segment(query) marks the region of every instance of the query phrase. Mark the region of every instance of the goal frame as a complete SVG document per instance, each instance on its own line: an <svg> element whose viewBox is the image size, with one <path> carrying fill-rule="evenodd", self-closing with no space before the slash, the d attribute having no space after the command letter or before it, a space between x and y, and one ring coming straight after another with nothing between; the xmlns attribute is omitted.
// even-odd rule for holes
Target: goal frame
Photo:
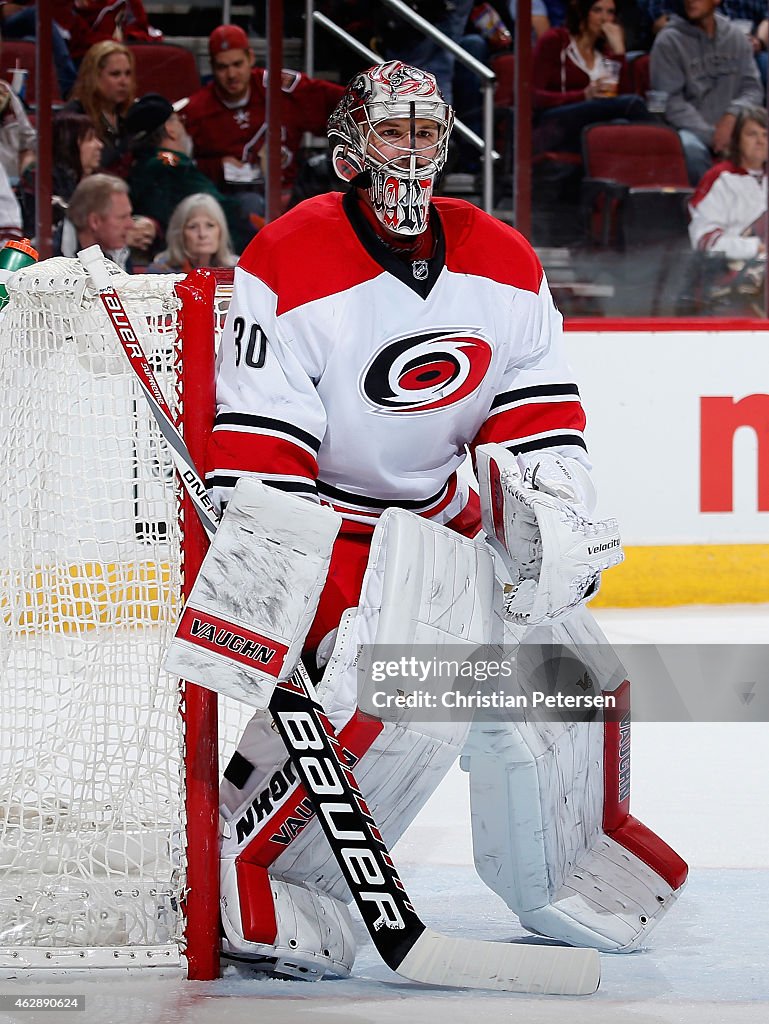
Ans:
<svg viewBox="0 0 769 1024"><path fill-rule="evenodd" d="M105 328L74 260L28 267L0 318L2 381L12 389L2 421L9 432L0 472L9 490L0 532L9 545L0 562L0 667L8 699L3 764L9 768L0 808L1 974L131 967L174 967L193 981L219 977L219 732L231 741L236 720L243 728L243 706L223 708L216 694L162 671L163 633L154 632L154 621L169 629L192 586L209 544L197 514L169 461L167 474L152 452L163 447L159 435L142 432L152 415L140 393L130 397L131 369L101 309ZM151 362L162 353L163 384L178 427L201 475L215 411L215 352L234 271L202 269L181 279L119 275L140 321L146 307L149 332L163 347L146 351ZM134 664L139 678L166 680L124 711L122 682ZM134 541L147 545L148 559L133 574ZM37 758L35 745L51 735L59 738ZM159 510L158 534L140 529ZM161 888L156 921L152 909L155 879ZM124 939L118 935L124 909L129 914ZM128 411L128 452L123 430L124 403ZM168 871L178 871L178 882L168 882ZM155 861L158 837L165 852ZM150 627L146 650L141 630ZM81 390L83 366L90 372ZM73 643L49 639L70 635Z"/></svg>
<svg viewBox="0 0 769 1024"><path fill-rule="evenodd" d="M192 683L180 681L185 737L184 747L187 884L182 906L185 923L185 955L189 980L209 980L219 976L218 728L217 695ZM233 271L197 270L174 287L182 303L182 334L179 347L180 428L198 470L204 472L206 444L212 428L215 411L214 351L215 321L214 298L217 283L231 283ZM181 560L184 600L188 596L208 547L208 541L190 497L182 491L180 512L182 527Z"/></svg>

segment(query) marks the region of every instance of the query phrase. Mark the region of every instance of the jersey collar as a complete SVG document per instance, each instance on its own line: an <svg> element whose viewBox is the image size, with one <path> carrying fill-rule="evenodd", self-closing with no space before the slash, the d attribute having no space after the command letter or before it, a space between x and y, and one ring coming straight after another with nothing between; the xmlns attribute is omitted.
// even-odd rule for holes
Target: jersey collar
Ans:
<svg viewBox="0 0 769 1024"><path fill-rule="evenodd" d="M381 266L385 271L398 279L423 299L427 299L445 266L445 239L440 218L433 205L430 209L431 226L435 239L435 250L431 259L414 261L400 257L387 247L367 221L361 210L355 193L351 190L343 196L343 208L358 239L371 258ZM423 265L414 270L415 263Z"/></svg>

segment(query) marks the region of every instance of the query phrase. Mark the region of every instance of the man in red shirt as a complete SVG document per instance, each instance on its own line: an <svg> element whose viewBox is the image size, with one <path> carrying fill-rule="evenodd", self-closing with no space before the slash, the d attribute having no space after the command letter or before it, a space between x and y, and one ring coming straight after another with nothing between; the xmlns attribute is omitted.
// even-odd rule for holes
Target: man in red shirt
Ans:
<svg viewBox="0 0 769 1024"><path fill-rule="evenodd" d="M245 32L236 25L222 25L215 29L208 40L214 80L192 95L181 114L194 144L194 153L198 166L222 191L236 192L250 208L250 212L263 213L264 176L262 163L266 153L266 69L254 67L254 55ZM283 69L282 74L282 183L284 191L289 191L296 174L296 154L304 132L325 135L327 119L344 92L343 87L330 82L312 79L299 72Z"/></svg>

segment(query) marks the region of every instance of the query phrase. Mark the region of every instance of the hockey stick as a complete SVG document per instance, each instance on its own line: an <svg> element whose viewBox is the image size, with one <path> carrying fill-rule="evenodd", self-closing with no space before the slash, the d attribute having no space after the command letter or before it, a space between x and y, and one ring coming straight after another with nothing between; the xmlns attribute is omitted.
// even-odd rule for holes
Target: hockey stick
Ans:
<svg viewBox="0 0 769 1024"><path fill-rule="evenodd" d="M450 938L428 929L415 912L380 833L367 808L351 770L343 763L338 739L303 671L296 671L290 680L277 684L268 707L377 950L391 970L419 983L455 988L496 989L519 993L578 995L594 993L599 983L600 963L597 950ZM173 421L172 414L111 279L100 247L94 245L77 254L95 287L127 357L140 382L183 483L195 503L205 530L211 538L218 524L218 514L207 495L204 484Z"/></svg>

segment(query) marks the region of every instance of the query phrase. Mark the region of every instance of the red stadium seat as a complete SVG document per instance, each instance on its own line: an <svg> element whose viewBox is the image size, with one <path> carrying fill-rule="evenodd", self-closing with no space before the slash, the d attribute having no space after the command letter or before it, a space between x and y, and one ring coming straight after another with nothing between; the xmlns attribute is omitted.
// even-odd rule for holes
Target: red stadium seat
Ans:
<svg viewBox="0 0 769 1024"><path fill-rule="evenodd" d="M639 55L631 64L630 71L632 87L634 92L643 97L650 91L650 56L648 53Z"/></svg>
<svg viewBox="0 0 769 1024"><path fill-rule="evenodd" d="M625 247L640 243L660 241L685 235L688 221L687 200L691 195L683 148L677 132L666 125L649 123L607 123L587 126L583 131L582 141L585 176L582 185L582 203L590 240L596 245Z"/></svg>
<svg viewBox="0 0 769 1024"><path fill-rule="evenodd" d="M201 83L195 57L192 52L183 47L170 44L137 44L130 46L136 65L137 97L152 93L159 93L172 103L189 96L200 87Z"/></svg>
<svg viewBox="0 0 769 1024"><path fill-rule="evenodd" d="M491 57L489 64L497 79L495 90L494 103L496 107L515 107L515 57L513 53L505 52Z"/></svg>

